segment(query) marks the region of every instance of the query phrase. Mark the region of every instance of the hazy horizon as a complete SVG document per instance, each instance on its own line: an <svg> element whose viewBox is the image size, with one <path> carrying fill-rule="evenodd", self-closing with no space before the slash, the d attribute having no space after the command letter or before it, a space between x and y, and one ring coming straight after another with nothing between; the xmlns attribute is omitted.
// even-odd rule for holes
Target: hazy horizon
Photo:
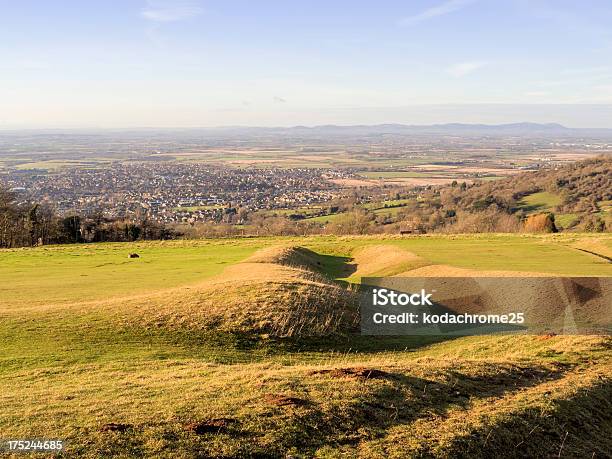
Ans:
<svg viewBox="0 0 612 459"><path fill-rule="evenodd" d="M565 0L510 0L502 3L489 0L385 0L376 3L342 0L294 4L270 0L262 2L207 0L62 1L25 0L21 2L0 2L0 125L0 129L39 128L104 128L321 125L326 124L436 124L453 122L495 124L521 122L558 123L571 127L612 128L612 65L608 64L612 48L612 9L607 1L595 0L580 4Z"/></svg>
<svg viewBox="0 0 612 459"><path fill-rule="evenodd" d="M569 129L612 129L612 104L595 106L557 105L557 111L567 111L566 115L548 118L545 113L550 107L488 106L486 110L474 113L474 105L446 107L442 106L427 106L404 108L409 112L413 112L408 116L397 116L389 118L377 117L377 111L383 113L384 109L374 109L351 122L331 117L328 121L320 120L311 120L311 122L300 122L302 118L296 117L295 121L250 123L230 122L223 124L199 124L195 122L174 125L168 124L70 124L22 125L0 124L0 131L86 130L140 130L209 129L247 128L254 129L258 128L267 129L277 128L281 129L301 127L314 128L325 126L336 126L340 127L361 126L400 125L414 127L426 127L453 124L496 126L514 124L552 125L557 124ZM590 123L584 113L590 111L596 120ZM465 116L453 116L458 112L465 111ZM448 115L441 114L446 109ZM399 109L388 109L393 112ZM533 110L524 110L529 107ZM520 113L525 113L524 118Z"/></svg>

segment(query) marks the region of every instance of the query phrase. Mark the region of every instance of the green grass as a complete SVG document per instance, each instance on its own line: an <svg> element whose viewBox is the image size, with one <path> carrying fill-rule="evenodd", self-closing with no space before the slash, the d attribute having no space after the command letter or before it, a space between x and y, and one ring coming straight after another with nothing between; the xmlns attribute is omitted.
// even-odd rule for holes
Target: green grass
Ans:
<svg viewBox="0 0 612 459"><path fill-rule="evenodd" d="M569 213L565 214L555 214L555 222L556 226L559 226L563 228L567 228L568 227L575 221L579 218L579 215L574 213Z"/></svg>
<svg viewBox="0 0 612 459"><path fill-rule="evenodd" d="M307 218L314 218L313 215L315 216L323 210L322 206L311 205L313 206L285 209L277 209L265 211L260 211L257 213L266 216L278 216L301 215Z"/></svg>
<svg viewBox="0 0 612 459"><path fill-rule="evenodd" d="M344 213L339 213L312 217L304 219L304 221L309 222L328 223L333 221L344 215Z"/></svg>
<svg viewBox="0 0 612 459"><path fill-rule="evenodd" d="M67 168L76 167L85 168L97 166L100 162L92 160L93 161L67 160L48 160L44 161L39 161L23 163L15 166L16 169L23 170L27 170L38 169L50 171L56 171Z"/></svg>
<svg viewBox="0 0 612 459"><path fill-rule="evenodd" d="M336 256L349 256L354 249L368 245L384 243L398 246L415 254L434 264L441 264L480 270L497 270L539 272L564 275L589 276L612 276L612 265L571 247L577 240L589 240L592 236L569 235L539 236L515 235L484 235L477 235L400 237L381 239L366 237L313 238L303 241L305 246L315 251ZM609 240L610 236L603 236Z"/></svg>
<svg viewBox="0 0 612 459"><path fill-rule="evenodd" d="M173 286L192 293L198 302L197 283L248 257L258 248L281 244L299 244L317 252L323 273L340 279L355 249L371 244L390 244L413 252L431 262L480 269L509 269L581 275L612 275L611 264L572 247L594 241L609 248L612 237L605 235L561 235L549 236L482 235L478 236L264 238L59 246L0 251L0 429L4 438L61 438L67 441L70 456L103 457L246 457L250 455L310 457L457 457L484 457L491 450L482 448L484 442L503 452L523 441L522 451L536 457L556 456L565 432L569 432L563 449L569 457L603 456L610 446L606 428L610 425L609 339L598 337L487 336L452 339L357 337L308 341L275 340L208 330L194 330L141 324L137 320L124 322L115 309L88 306L87 302L121 296L121 314L142 314L129 296L160 291L170 308L176 299ZM387 372L389 377L369 380L313 374L313 370L366 366ZM187 429L187 425L213 418L230 418L233 424L201 435ZM306 401L300 406L277 406L267 401L270 394L288 395ZM126 432L105 432L101 426L110 422L127 424ZM142 258L127 260L129 252L138 252Z"/></svg>
<svg viewBox="0 0 612 459"><path fill-rule="evenodd" d="M404 206L395 206L393 207L383 207L373 210L373 213L377 215L388 215L395 216L404 209Z"/></svg>
<svg viewBox="0 0 612 459"><path fill-rule="evenodd" d="M598 206L600 210L600 213L604 215L608 213L612 212L612 200L605 200L607 201L602 201L598 203Z"/></svg>
<svg viewBox="0 0 612 459"><path fill-rule="evenodd" d="M560 205L563 201L561 196L548 192L538 192L526 196L519 201L519 208L528 213L545 212L551 212L556 206Z"/></svg>
<svg viewBox="0 0 612 459"><path fill-rule="evenodd" d="M367 203L360 206L358 206L373 212L374 214L395 215L412 199L397 199L395 200L388 200L384 201ZM345 214L342 212L339 213L305 218L306 221L311 222L327 223L331 222Z"/></svg>
<svg viewBox="0 0 612 459"><path fill-rule="evenodd" d="M574 236L562 237L495 235L474 236L433 236L408 238L342 237L273 238L226 240L179 241L52 246L26 249L0 250L0 307L20 307L45 304L94 301L99 299L146 293L150 291L190 284L221 273L224 268L246 258L259 248L276 244L297 243L322 254L349 258L355 248L371 244L385 243L399 246L420 256L432 263L476 269L545 272L568 275L612 275L611 265L567 246ZM127 259L129 252L137 252L141 257L137 259Z"/></svg>
<svg viewBox="0 0 612 459"><path fill-rule="evenodd" d="M97 244L41 247L28 249L0 250L0 307L30 306L47 303L93 301L105 298L145 293L154 290L192 283L220 273L227 266L247 257L260 247L260 242L245 240L238 244L231 241L158 242ZM127 259L130 252L137 252L141 258Z"/></svg>
<svg viewBox="0 0 612 459"><path fill-rule="evenodd" d="M385 208L390 208L402 206L412 201L412 199L395 199L393 200L388 200L377 202L373 202L365 204L361 207L371 210L375 210Z"/></svg>

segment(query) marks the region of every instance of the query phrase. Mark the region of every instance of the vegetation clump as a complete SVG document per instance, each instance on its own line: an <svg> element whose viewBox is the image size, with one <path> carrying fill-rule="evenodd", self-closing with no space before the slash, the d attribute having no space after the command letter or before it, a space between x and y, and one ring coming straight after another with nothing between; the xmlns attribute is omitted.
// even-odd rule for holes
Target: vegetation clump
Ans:
<svg viewBox="0 0 612 459"><path fill-rule="evenodd" d="M555 225L554 214L534 214L527 217L524 224L525 231L531 233L555 233L558 231Z"/></svg>

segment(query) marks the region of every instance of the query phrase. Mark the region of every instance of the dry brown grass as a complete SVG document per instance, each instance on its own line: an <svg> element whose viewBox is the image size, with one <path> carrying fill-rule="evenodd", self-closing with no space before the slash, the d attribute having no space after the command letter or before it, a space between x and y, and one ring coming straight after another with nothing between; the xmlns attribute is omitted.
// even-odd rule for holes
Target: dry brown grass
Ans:
<svg viewBox="0 0 612 459"><path fill-rule="evenodd" d="M279 264L277 265L296 267L317 271L321 264L316 253L303 247L292 245L286 246L274 246L265 248L258 251L246 260L245 263Z"/></svg>
<svg viewBox="0 0 612 459"><path fill-rule="evenodd" d="M610 341L600 337L554 337L544 342L534 337L474 337L439 344L410 353L328 355L328 361L282 365L274 362L219 365L194 359L136 362L125 362L120 359L65 368L46 368L36 372L23 369L3 380L1 425L5 436L12 438L45 435L65 439L72 456L231 457L302 455L306 457L490 457L493 452L512 456L549 457L557 455L567 431L563 457L605 457L610 425L610 354L601 354ZM347 373L363 374L363 368L379 371L380 378L346 377ZM552 351L565 361L541 358ZM121 431L105 428L109 424L127 426Z"/></svg>
<svg viewBox="0 0 612 459"><path fill-rule="evenodd" d="M290 340L262 339L264 334L276 337L315 337L346 334L356 326L355 294L320 274L317 255L285 246L260 252L247 261L229 267L221 274L197 283L145 295L38 308L2 316L7 320L0 363L0 429L4 438L63 438L70 457L395 457L489 457L494 456L563 457L605 457L612 448L611 340L607 336L476 336L407 345L375 338L367 342L354 335L351 340L296 340L298 347L281 347ZM356 267L363 273L439 273L439 266L418 267L422 259L392 246L384 247L376 247L354 252ZM257 339L257 347L243 347L244 341L222 341L219 348L209 342L217 332L236 333ZM514 275L504 272L458 269L457 275Z"/></svg>
<svg viewBox="0 0 612 459"><path fill-rule="evenodd" d="M398 277L472 277L478 278L487 277L552 277L556 276L555 274L532 272L506 271L496 270L478 270L445 265L432 264L427 266L420 267L402 272L396 275Z"/></svg>
<svg viewBox="0 0 612 459"><path fill-rule="evenodd" d="M172 295L158 295L105 304L106 308L114 310L114 315L126 325L138 324L145 327L157 327L190 330L212 329L232 333L286 337L325 336L344 334L355 329L357 322L357 294L351 289L342 287L314 271L317 265L316 254L305 249L293 247L275 247L264 249L246 261L229 267L220 275L189 287L173 290Z"/></svg>
<svg viewBox="0 0 612 459"><path fill-rule="evenodd" d="M601 238L594 237L590 238L585 238L571 245L576 248L593 254L600 255L612 260L612 244L609 238Z"/></svg>
<svg viewBox="0 0 612 459"><path fill-rule="evenodd" d="M370 245L359 249L354 252L352 263L355 265L356 269L352 276L353 278L366 277L380 277L393 275L397 273L418 268L428 264L426 260L410 252L395 246L389 245Z"/></svg>

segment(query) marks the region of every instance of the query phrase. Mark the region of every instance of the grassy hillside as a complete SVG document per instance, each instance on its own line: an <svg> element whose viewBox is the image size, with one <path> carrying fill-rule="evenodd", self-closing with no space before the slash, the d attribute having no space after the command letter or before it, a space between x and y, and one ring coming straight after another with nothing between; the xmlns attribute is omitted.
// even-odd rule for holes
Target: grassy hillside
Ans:
<svg viewBox="0 0 612 459"><path fill-rule="evenodd" d="M576 162L562 166L517 174L496 181L481 181L471 184L456 182L444 187L421 192L419 201L407 205L402 213L409 227L428 232L436 231L458 233L508 232L551 232L552 228L538 228L525 222L527 216L540 213L553 213L558 219L559 229L580 232L609 232L612 222L607 202L612 198L611 159L609 155Z"/></svg>
<svg viewBox="0 0 612 459"><path fill-rule="evenodd" d="M0 251L0 276L3 280L0 290L0 308L13 308L17 306L92 301L104 298L134 295L185 285L219 274L228 266L246 258L259 249L280 244L299 244L325 256L322 268L335 277L345 277L342 264L351 257L354 250L363 246L384 244L404 248L427 260L427 264L441 264L467 268L499 270L544 272L567 275L612 275L612 267L592 254L582 252L573 247L579 241L600 241L601 246L612 247L612 238L607 235L579 236L571 235L528 236L492 235L469 235L471 236L365 237L252 238L231 240L174 241L56 246ZM134 252L142 256L137 259L127 259L128 254Z"/></svg>
<svg viewBox="0 0 612 459"><path fill-rule="evenodd" d="M261 243L249 241L238 243L229 240L212 242L208 241L119 243L40 247L33 249L4 250L0 252L0 276L3 281L0 287L0 306L10 306L88 301L115 296L122 296L143 293L162 288L187 284L218 274L227 266L247 257L261 247ZM141 256L136 259L129 259L128 254L133 252Z"/></svg>
<svg viewBox="0 0 612 459"><path fill-rule="evenodd" d="M522 198L519 202L519 209L521 209L527 213L540 212L551 212L557 206L561 204L563 200L559 195L544 191L542 192L532 193Z"/></svg>
<svg viewBox="0 0 612 459"><path fill-rule="evenodd" d="M0 277L4 280L0 297L0 429L5 437L64 438L72 454L89 457L141 455L165 457L252 457L256 456L381 457L490 457L492 448L521 455L603 457L611 448L610 362L612 343L607 337L556 336L470 337L447 340L436 338L370 338L346 335L355 318L337 280L358 282L361 275L393 275L422 270L435 273L468 272L477 275L522 271L559 274L612 276L612 266L605 257L612 251L612 237L580 235L524 236L483 235L477 236L387 238L359 237L280 238L44 247L25 250L0 251ZM138 252L142 258L127 259L129 252Z"/></svg>

